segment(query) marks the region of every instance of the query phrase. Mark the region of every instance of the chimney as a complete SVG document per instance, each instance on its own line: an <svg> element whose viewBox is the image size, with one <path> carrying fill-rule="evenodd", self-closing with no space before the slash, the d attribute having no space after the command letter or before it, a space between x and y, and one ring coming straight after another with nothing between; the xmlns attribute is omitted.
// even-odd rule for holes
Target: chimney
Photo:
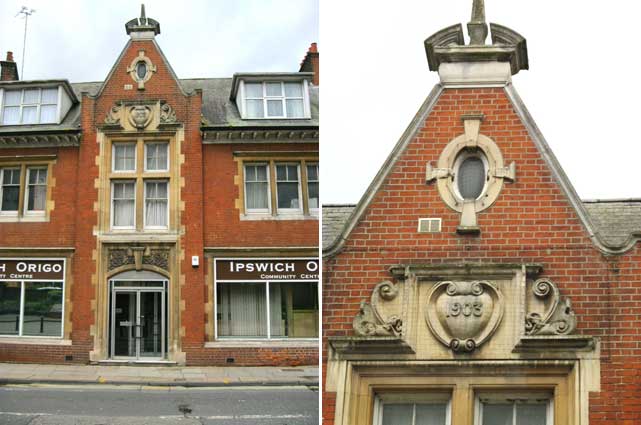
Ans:
<svg viewBox="0 0 641 425"><path fill-rule="evenodd" d="M300 66L299 72L313 72L314 74L312 79L312 83L317 86L319 85L319 55L317 47L317 43L313 42L310 46L307 53Z"/></svg>
<svg viewBox="0 0 641 425"><path fill-rule="evenodd" d="M19 80L17 66L16 62L14 62L13 58L13 54L11 51L7 51L6 61L0 61L0 81L15 81Z"/></svg>

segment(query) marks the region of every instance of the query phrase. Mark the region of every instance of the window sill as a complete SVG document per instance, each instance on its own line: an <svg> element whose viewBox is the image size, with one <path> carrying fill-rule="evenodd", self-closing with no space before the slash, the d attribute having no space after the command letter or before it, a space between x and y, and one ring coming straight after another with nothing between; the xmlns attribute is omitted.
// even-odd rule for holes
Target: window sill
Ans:
<svg viewBox="0 0 641 425"><path fill-rule="evenodd" d="M241 116L241 119L244 120L248 121L255 120L262 120L266 121L273 120L290 120L295 121L306 120L310 120L312 116L293 117L281 116L275 117L277 116L263 117L253 117Z"/></svg>
<svg viewBox="0 0 641 425"><path fill-rule="evenodd" d="M10 215L4 215L0 214L0 222L23 222L27 223L32 222L48 222L49 218L45 215L30 215L26 216Z"/></svg>
<svg viewBox="0 0 641 425"><path fill-rule="evenodd" d="M273 215L266 213L253 213L249 214L240 214L240 221L254 221L277 220L275 221L284 220L317 220L319 219L318 215L305 215L301 213L293 214L285 214Z"/></svg>
<svg viewBox="0 0 641 425"><path fill-rule="evenodd" d="M119 231L111 230L113 231L100 234L99 237L100 241L105 242L129 242L133 240L141 242L167 242L174 243L178 240L179 236L177 232L169 231L160 232L158 231L141 231L139 232L134 230L130 231Z"/></svg>
<svg viewBox="0 0 641 425"><path fill-rule="evenodd" d="M0 344L10 344L45 345L51 345L68 346L72 345L72 341L68 339L57 338L53 337L50 338L46 337L26 337L4 336L0 336Z"/></svg>
<svg viewBox="0 0 641 425"><path fill-rule="evenodd" d="M262 339L247 340L239 339L227 339L205 342L204 347L207 348L237 348L254 347L267 348L265 347L284 348L290 347L301 348L317 348L319 345L319 340L316 338L302 338L300 339L278 339L274 340Z"/></svg>

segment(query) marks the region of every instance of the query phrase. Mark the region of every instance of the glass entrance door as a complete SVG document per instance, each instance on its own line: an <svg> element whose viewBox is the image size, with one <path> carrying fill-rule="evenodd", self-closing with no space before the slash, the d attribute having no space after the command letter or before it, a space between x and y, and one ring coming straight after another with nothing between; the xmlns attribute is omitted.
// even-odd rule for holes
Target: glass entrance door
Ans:
<svg viewBox="0 0 641 425"><path fill-rule="evenodd" d="M162 348L162 318L163 308L161 300L163 294L160 292L138 292L140 309L139 320L139 339L140 343L139 352L139 357L152 358L159 358L163 357Z"/></svg>
<svg viewBox="0 0 641 425"><path fill-rule="evenodd" d="M165 320L166 316L165 293L166 281L153 282L135 282L111 281L111 321L110 331L111 335L110 356L115 359L146 359L164 359L166 351L165 333L166 329Z"/></svg>
<svg viewBox="0 0 641 425"><path fill-rule="evenodd" d="M137 303L137 292L114 292L114 315L113 324L114 332L112 336L113 342L113 356L124 357L136 357L136 335L137 313L136 309Z"/></svg>

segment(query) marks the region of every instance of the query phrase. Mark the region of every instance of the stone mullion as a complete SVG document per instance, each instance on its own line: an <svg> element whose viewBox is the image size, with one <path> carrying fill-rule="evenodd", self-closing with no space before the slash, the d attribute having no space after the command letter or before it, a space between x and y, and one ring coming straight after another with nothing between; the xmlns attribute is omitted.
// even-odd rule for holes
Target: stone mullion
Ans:
<svg viewBox="0 0 641 425"><path fill-rule="evenodd" d="M301 180L300 178L302 200L303 206L303 212L305 216L310 214L309 210L308 189L308 178L306 161L302 160L300 164L301 170Z"/></svg>
<svg viewBox="0 0 641 425"><path fill-rule="evenodd" d="M276 185L277 187L275 164L274 159L269 161L270 185L271 207L271 216L277 216L278 212L277 197L277 192Z"/></svg>
<svg viewBox="0 0 641 425"><path fill-rule="evenodd" d="M135 204L136 224L136 231L142 231L144 228L144 180L142 176L144 171L144 143L143 139L138 139L136 143L136 200Z"/></svg>

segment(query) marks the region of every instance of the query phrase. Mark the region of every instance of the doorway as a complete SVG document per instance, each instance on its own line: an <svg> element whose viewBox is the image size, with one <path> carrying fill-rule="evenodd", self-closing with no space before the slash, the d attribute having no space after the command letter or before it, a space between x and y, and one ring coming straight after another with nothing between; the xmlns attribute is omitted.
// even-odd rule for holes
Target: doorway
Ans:
<svg viewBox="0 0 641 425"><path fill-rule="evenodd" d="M128 360L162 360L166 359L167 343L167 303L166 298L168 280L126 280L121 278L110 280L110 358Z"/></svg>

